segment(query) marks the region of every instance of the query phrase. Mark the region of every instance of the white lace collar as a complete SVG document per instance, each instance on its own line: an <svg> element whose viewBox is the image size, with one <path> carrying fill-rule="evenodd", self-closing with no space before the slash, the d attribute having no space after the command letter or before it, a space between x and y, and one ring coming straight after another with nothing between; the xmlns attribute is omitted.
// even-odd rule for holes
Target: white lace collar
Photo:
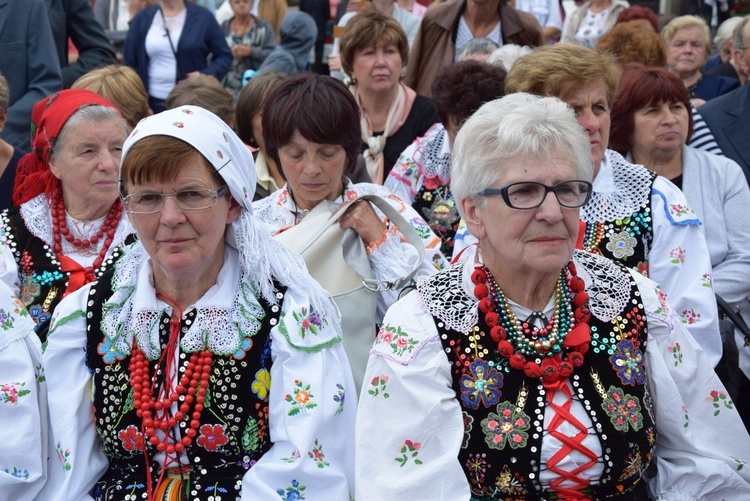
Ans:
<svg viewBox="0 0 750 501"><path fill-rule="evenodd" d="M436 318L442 321L447 328L466 334L478 321L478 301L473 293L474 285L470 280L475 264L473 259L468 259L434 275L420 277L417 286L418 295L423 308ZM583 279L586 285L585 290L590 296L589 310L597 318L607 323L622 312L630 299L630 277L627 272L610 260L594 254L576 250L573 255L579 277ZM454 288L457 283L461 284L461 290Z"/></svg>
<svg viewBox="0 0 750 501"><path fill-rule="evenodd" d="M592 223L597 222L602 223L630 216L647 204L651 193L652 181L652 175L645 167L627 162L620 154L612 150L607 150L599 171L594 181L592 199L581 209L580 218L583 222Z"/></svg>
<svg viewBox="0 0 750 501"><path fill-rule="evenodd" d="M449 184L451 179L450 168L452 152L450 146L450 140L447 132L442 124L437 123L430 129L424 137L417 139L418 144L413 158L415 163L421 168L426 184L430 184L428 180L437 180L438 186L445 186ZM434 187L427 186L432 190Z"/></svg>
<svg viewBox="0 0 750 501"><path fill-rule="evenodd" d="M180 346L182 351L190 353L208 348L217 355L229 355L238 351L245 337L251 337L259 331L265 312L256 299L257 292L251 289L239 265L239 253L234 249L226 246L224 265L219 272L216 283L193 305L185 309L185 314L196 309L195 317L181 337ZM134 336L139 347L150 360L158 358L161 353L159 338L159 324L165 314L171 316L171 307L157 298L152 279L153 275L150 259L140 243L124 250L125 254L116 264L112 285L113 295L103 306L102 331L118 352L129 355Z"/></svg>
<svg viewBox="0 0 750 501"><path fill-rule="evenodd" d="M50 204L45 194L41 194L20 205L20 214L27 228L32 235L40 239L51 248L54 244L51 210ZM116 229L112 242L106 256L107 257L117 248L121 246L128 235L135 232L124 213ZM63 239L62 245L64 254L76 260L77 249L74 246ZM99 250L104 244L104 239L101 239L98 245ZM68 217L69 222L72 219Z"/></svg>

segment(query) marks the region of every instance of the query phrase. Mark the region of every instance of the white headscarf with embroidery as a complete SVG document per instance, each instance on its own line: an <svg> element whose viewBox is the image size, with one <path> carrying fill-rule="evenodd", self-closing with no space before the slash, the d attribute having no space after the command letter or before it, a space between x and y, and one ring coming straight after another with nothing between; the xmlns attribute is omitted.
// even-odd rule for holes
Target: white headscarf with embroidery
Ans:
<svg viewBox="0 0 750 501"><path fill-rule="evenodd" d="M225 122L207 110L196 106L182 106L146 118L140 121L123 145L122 162L132 146L145 137L162 135L177 138L193 146L219 173L227 185L234 199L243 209L226 235L226 243L239 251L241 268L264 299L273 304L277 302L274 290L273 279L304 297L308 297L315 308L324 312L338 326L340 315L330 296L309 274L301 257L270 237L271 232L261 228L264 224L253 216L252 203L256 185L255 171L253 158L248 149Z"/></svg>

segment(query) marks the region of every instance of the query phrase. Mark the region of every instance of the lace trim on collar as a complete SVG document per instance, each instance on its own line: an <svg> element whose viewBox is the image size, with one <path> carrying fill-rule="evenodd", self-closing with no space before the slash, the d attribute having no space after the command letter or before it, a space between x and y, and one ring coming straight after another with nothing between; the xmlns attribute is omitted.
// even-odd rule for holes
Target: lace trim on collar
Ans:
<svg viewBox="0 0 750 501"><path fill-rule="evenodd" d="M613 177L614 189L610 192L600 192L595 190L589 203L581 209L580 216L581 220L587 223L603 223L630 216L634 213L648 204L654 177L652 173L643 166L629 163L618 153L611 150L606 150L606 161L602 166L598 176L609 175Z"/></svg>
<svg viewBox="0 0 750 501"><path fill-rule="evenodd" d="M433 189L439 186L444 186L449 184L451 179L450 171L451 157L451 151L449 146L447 133L442 125L438 123L433 126L423 138L417 139L418 145L415 151L413 158L414 163L422 170L425 181L425 186L429 184L428 189Z"/></svg>
<svg viewBox="0 0 750 501"><path fill-rule="evenodd" d="M48 199L44 194L40 194L27 202L21 205L19 212L27 228L31 234L45 242L49 247L53 247L54 243L51 213L51 208ZM111 245L106 255L110 255L114 249L121 246L129 234L135 232L124 214L123 215L117 227ZM63 239L63 253L70 254L70 250L76 250ZM99 249L105 243L103 238L99 244Z"/></svg>
<svg viewBox="0 0 750 501"><path fill-rule="evenodd" d="M435 318L443 322L447 328L466 334L478 321L477 299L471 290L470 276L474 266L473 260L469 260L430 276L423 276L418 281L417 290L420 301L426 310ZM593 315L602 321L609 322L624 310L630 298L631 281L628 273L610 260L587 252L575 251L573 257L579 276L586 282L586 290L590 296L589 308ZM456 284L461 284L460 290L456 288Z"/></svg>
<svg viewBox="0 0 750 501"><path fill-rule="evenodd" d="M215 354L224 356L238 352L244 339L254 336L261 328L261 321L265 316L266 312L256 299L257 292L249 286L250 282L238 265L238 253L233 249L227 248L227 258L214 286L195 304L196 315L189 327L183 328L180 344L181 351L191 353L208 348ZM157 300L151 280L151 267L148 262L148 255L140 243L123 250L124 256L116 263L112 284L112 295L103 306L101 330L119 353L130 354L133 338L150 361L156 359L162 354L159 339L159 322L165 314L171 316L171 307Z"/></svg>

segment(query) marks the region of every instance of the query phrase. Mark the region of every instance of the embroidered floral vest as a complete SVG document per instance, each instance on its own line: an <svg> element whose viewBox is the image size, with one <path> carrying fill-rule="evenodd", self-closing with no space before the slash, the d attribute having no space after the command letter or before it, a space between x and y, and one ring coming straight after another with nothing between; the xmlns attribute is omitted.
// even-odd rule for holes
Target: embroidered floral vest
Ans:
<svg viewBox="0 0 750 501"><path fill-rule="evenodd" d="M453 256L454 239L460 219L455 200L448 185L428 188L429 183L425 183L416 195L412 206L425 220L433 231L441 240L441 250L444 256Z"/></svg>
<svg viewBox="0 0 750 501"><path fill-rule="evenodd" d="M164 476L185 491L184 498L172 498L169 487L160 500L173 499L201 501L239 498L243 475L271 446L268 423L269 417L268 391L270 387L271 351L270 331L278 321L285 288L276 283L278 305L271 306L259 298L265 314L259 320L262 326L255 335L246 338L239 351L230 356L214 355L209 384L197 434L193 442L184 452L190 464L181 473L168 469ZM103 312L101 307L112 294L110 285L113 272L111 268L91 287L88 316L89 329L87 352L87 365L93 376L94 393L93 400L96 428L110 465L90 494L97 500L115 501L145 498L147 481L144 449L148 454L152 480L154 488L160 475L160 465L154 458L158 451L142 435L141 422L134 408L129 369L130 355L120 359L99 330ZM169 317L165 314L160 320L160 339L164 344L169 334ZM191 355L181 352L178 371L183 375ZM186 331L195 318L195 309L182 321L182 332ZM183 437L187 424L184 420L179 424ZM150 372L154 372L156 363L152 361ZM177 404L185 400L183 394Z"/></svg>
<svg viewBox="0 0 750 501"><path fill-rule="evenodd" d="M450 329L433 313L443 347L452 366L453 386L463 411L465 433L458 459L468 479L473 500L507 499L537 501L558 499L555 493L545 489L539 482L540 458L547 393L540 381L526 377L523 372L509 367L507 360L499 355L486 325L476 325L466 334ZM582 364L569 379L573 389L573 394L586 410L601 444L604 468L602 476L583 492L592 499L648 499L641 476L651 462L656 436L649 391L645 383L644 354L646 350L647 329L644 312L635 283L630 280L629 298L626 308L609 323L592 316L590 322L592 342ZM460 283L461 268L453 268L446 271L458 274L457 278L442 283ZM494 377L500 379L496 385L488 382ZM439 291L433 288L432 297L439 297Z"/></svg>
<svg viewBox="0 0 750 501"><path fill-rule="evenodd" d="M598 254L613 260L618 261L648 277L648 262L651 245L653 241L653 228L650 189L647 194L639 200L640 206L630 215L620 218L607 217L584 221L585 230L582 226L583 240L582 250ZM650 177L650 187L657 176L655 173L648 171L644 174ZM597 205L593 199L588 205ZM622 167L615 165L615 170ZM646 170L639 166L635 166L641 169Z"/></svg>

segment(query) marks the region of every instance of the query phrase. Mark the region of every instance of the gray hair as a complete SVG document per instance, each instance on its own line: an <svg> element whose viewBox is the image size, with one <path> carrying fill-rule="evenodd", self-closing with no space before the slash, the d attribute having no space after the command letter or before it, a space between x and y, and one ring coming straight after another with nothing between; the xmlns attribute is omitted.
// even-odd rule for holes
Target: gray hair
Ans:
<svg viewBox="0 0 750 501"><path fill-rule="evenodd" d="M530 46L521 46L513 44L507 44L494 50L490 55L486 62L486 63L502 67L509 72L513 64L517 59L534 51Z"/></svg>
<svg viewBox="0 0 750 501"><path fill-rule="evenodd" d="M10 90L6 79L0 71L0 113L6 112L9 105L10 95Z"/></svg>
<svg viewBox="0 0 750 501"><path fill-rule="evenodd" d="M486 37L478 37L472 39L464 45L461 48L457 54L456 61L460 61L473 54L491 54L494 50L498 48L498 44Z"/></svg>
<svg viewBox="0 0 750 501"><path fill-rule="evenodd" d="M742 21L735 27L733 42L733 49L737 49L741 50L749 46L745 40L744 34L747 25L750 20L750 16L746 16L740 20Z"/></svg>
<svg viewBox="0 0 750 501"><path fill-rule="evenodd" d="M593 181L593 164L588 136L577 122L575 111L564 102L554 97L542 97L525 93L515 93L485 104L465 122L456 137L452 154L451 173L451 191L462 215L461 203L464 198L473 197L496 182L503 172L504 166L514 160L546 158L553 159L553 155L567 154L573 162L576 178L587 181ZM479 205L485 203L483 199L478 201Z"/></svg>
<svg viewBox="0 0 750 501"><path fill-rule="evenodd" d="M731 41L733 37L736 28L742 21L742 17L730 17L720 24L716 32L713 42L715 48L718 50L723 43Z"/></svg>
<svg viewBox="0 0 750 501"><path fill-rule="evenodd" d="M56 140L51 155L51 160L55 159L57 153L64 150L68 132L76 128L81 124L85 122L98 122L113 121L121 125L123 132L123 142L127 137L129 132L127 123L122 117L117 110L108 106L94 105L90 105L79 109L67 120Z"/></svg>

